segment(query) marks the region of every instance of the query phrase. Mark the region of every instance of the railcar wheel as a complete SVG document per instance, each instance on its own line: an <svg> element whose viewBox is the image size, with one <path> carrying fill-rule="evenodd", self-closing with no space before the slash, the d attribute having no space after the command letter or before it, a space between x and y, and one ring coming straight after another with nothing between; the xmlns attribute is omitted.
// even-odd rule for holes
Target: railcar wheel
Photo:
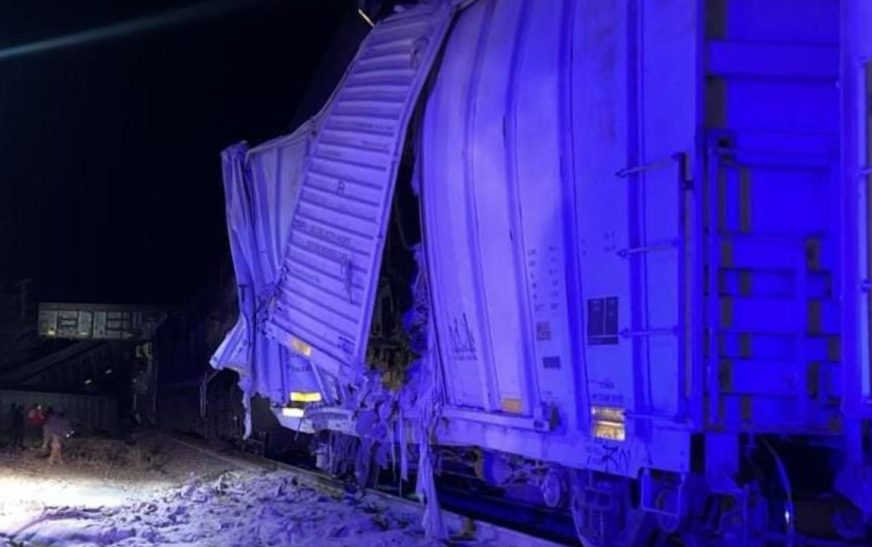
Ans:
<svg viewBox="0 0 872 547"><path fill-rule="evenodd" d="M542 480L540 487L545 504L551 509L565 507L567 495L566 480L566 474L564 470L556 467L551 467Z"/></svg>
<svg viewBox="0 0 872 547"><path fill-rule="evenodd" d="M750 547L762 547L765 543L764 535L768 527L769 518L767 505L756 481L747 485L739 495L722 500L721 512L718 519L717 534L727 545L746 545Z"/></svg>
<svg viewBox="0 0 872 547"><path fill-rule="evenodd" d="M845 499L840 496L831 496L831 502L834 506L832 521L833 527L841 538L847 541L857 541L866 538L866 525L862 511Z"/></svg>

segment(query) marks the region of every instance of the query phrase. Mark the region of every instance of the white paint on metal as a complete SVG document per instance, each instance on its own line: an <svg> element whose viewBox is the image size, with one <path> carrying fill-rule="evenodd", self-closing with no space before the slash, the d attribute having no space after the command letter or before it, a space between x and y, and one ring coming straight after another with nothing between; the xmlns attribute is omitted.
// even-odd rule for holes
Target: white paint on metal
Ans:
<svg viewBox="0 0 872 547"><path fill-rule="evenodd" d="M631 107L636 118L643 114L658 122L636 128L630 122L628 86L634 77L627 41L631 16L625 4L546 3L481 1L464 11L453 28L427 108L421 136L422 193L425 245L448 406L439 442L467 444L631 476L647 465L676 470L687 468L688 424L676 421L682 394L677 354L679 335L679 196L686 176L682 153L693 148L695 111L692 99L669 117L662 114L673 93L692 91L695 53L692 36L664 23L671 18L686 27L694 24L690 2L672 2L669 9L647 16L648 28L638 30L645 42L644 62L665 72L649 78L645 105ZM626 410L626 427L612 440L592 439L590 405L594 404ZM641 237L629 238L631 215L647 218ZM628 211L629 197L642 177L650 188ZM631 143L659 132L663 134L642 153ZM670 438L669 446L652 447L652 430L658 439ZM675 218L665 222L656 211Z"/></svg>
<svg viewBox="0 0 872 547"><path fill-rule="evenodd" d="M570 237L572 210L567 206L571 183L561 161L565 154L561 133L566 97L561 94L568 80L563 65L572 27L564 22L572 7L566 2L541 3L485 1L471 5L458 20L448 42L436 85L429 99L422 134L422 200L428 265L433 287L434 315L449 403L454 407L479 410L468 415L488 421L488 413L515 415L542 422L545 412L543 404L555 406L562 422L574 428L578 417L571 320L572 310L565 247Z"/></svg>
<svg viewBox="0 0 872 547"><path fill-rule="evenodd" d="M266 328L268 334L291 349L306 344L314 365L336 377L344 377L363 365L391 202L407 127L421 90L455 12L446 2L419 5L378 24L368 35L328 106L319 115L319 127L307 156L298 201L294 210L275 307Z"/></svg>

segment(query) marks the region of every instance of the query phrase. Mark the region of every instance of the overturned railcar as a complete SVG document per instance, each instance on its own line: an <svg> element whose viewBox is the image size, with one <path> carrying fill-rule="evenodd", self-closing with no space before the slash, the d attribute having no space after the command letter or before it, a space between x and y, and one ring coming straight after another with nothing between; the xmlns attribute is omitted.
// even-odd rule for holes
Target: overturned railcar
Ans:
<svg viewBox="0 0 872 547"><path fill-rule="evenodd" d="M224 155L228 221L239 286L241 318L213 358L213 366L238 370L245 393L268 396L286 426L319 434L319 464L334 472L351 470L364 486L392 455L405 474L416 470L421 496L433 503L433 473L463 473L509 492L517 486L538 488L538 503L571 512L581 541L590 545L641 545L655 538L731 546L830 537L863 541L872 515L869 420L872 415L869 339L869 184L872 173L872 5L861 0L669 0L657 2L477 0L424 2L403 9L375 25L324 110L293 135L254 149L232 147Z"/></svg>

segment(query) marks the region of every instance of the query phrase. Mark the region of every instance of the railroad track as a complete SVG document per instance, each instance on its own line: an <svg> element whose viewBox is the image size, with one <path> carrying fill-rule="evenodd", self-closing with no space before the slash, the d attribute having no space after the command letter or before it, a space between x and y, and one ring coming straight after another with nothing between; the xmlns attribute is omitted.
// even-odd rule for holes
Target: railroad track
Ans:
<svg viewBox="0 0 872 547"><path fill-rule="evenodd" d="M487 519L484 515L487 511L480 507L472 508L476 499L464 497L457 490L440 490L440 496L444 497L442 515L446 527L451 533L452 541L463 542L474 541L499 545L503 547L556 547L562 545L578 545L573 539L567 538L563 541L557 542L507 527ZM256 472L279 469L293 474L300 482L320 490L339 495L348 495L345 483L321 472L245 453L217 449L195 440L170 437L174 442L241 469ZM366 499L379 502L397 514L405 517L411 521L418 522L422 517L422 507L417 501L378 489L368 489L363 495ZM496 519L505 522L507 508L503 502L497 511L501 516ZM518 522L526 522L530 519L518 518Z"/></svg>

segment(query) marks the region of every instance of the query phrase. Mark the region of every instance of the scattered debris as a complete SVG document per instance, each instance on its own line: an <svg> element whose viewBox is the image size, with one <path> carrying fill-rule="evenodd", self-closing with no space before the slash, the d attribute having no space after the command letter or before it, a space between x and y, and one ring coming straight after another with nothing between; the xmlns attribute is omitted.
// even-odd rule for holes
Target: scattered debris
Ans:
<svg viewBox="0 0 872 547"><path fill-rule="evenodd" d="M319 490L285 470L234 469L225 461L218 460L154 434L127 442L104 440L78 440L71 444L67 466L51 469L37 451L0 452L0 544L28 546L61 545L116 546L173 545L282 546L286 545L377 546L428 545L418 519L395 513L378 500L362 500L339 493Z"/></svg>

